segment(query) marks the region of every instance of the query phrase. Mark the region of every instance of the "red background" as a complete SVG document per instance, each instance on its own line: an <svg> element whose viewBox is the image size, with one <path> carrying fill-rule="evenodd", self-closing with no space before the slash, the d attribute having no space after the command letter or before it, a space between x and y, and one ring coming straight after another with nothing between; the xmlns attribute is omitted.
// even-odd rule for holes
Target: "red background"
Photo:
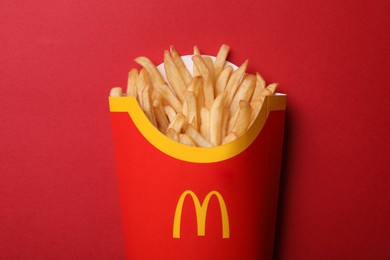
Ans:
<svg viewBox="0 0 390 260"><path fill-rule="evenodd" d="M390 196L388 119L390 51L389 47L390 23L388 17L389 1L301 1L177 1L90 1L8 1L1 2L0 17L0 114L0 259L124 259L124 252L107 95L111 86L125 86L128 70L136 65L132 60L139 55L146 55L159 64L164 50L173 43L182 54L190 53L193 45L197 44L203 53L215 54L222 42L232 47L230 60L238 65L249 57L251 72L260 71L267 81L280 83L279 91L288 94L288 104L279 214L275 255L275 259L390 259Z"/></svg>

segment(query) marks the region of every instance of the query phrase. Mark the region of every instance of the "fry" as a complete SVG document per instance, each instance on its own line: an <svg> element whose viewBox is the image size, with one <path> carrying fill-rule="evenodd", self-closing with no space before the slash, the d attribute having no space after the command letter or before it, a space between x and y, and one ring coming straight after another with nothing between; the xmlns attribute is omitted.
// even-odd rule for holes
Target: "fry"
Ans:
<svg viewBox="0 0 390 260"><path fill-rule="evenodd" d="M202 57L205 64L208 70L209 76L211 80L213 85L215 84L215 79L214 64L212 59L210 59L212 58L208 56L204 56Z"/></svg>
<svg viewBox="0 0 390 260"><path fill-rule="evenodd" d="M243 79L243 80L238 89L231 103L230 108L230 112L232 113L238 109L239 104L240 100L244 100L248 102L249 102L253 93L255 87L256 81L256 80L255 76L250 74L246 74Z"/></svg>
<svg viewBox="0 0 390 260"><path fill-rule="evenodd" d="M135 59L135 62L142 66L144 68L145 68L151 78L152 83L153 87L158 86L156 85L161 85L165 84L165 83L160 73L156 67L147 57L142 56Z"/></svg>
<svg viewBox="0 0 390 260"><path fill-rule="evenodd" d="M139 73L136 80L137 98L138 101L142 109L143 107L144 109L143 100L143 92L146 87L147 84L149 84L149 80L148 75L146 69L142 68Z"/></svg>
<svg viewBox="0 0 390 260"><path fill-rule="evenodd" d="M181 75L187 87L189 85L192 79L192 77L190 73L184 63L182 59L177 51L173 46L170 47L170 52L173 60Z"/></svg>
<svg viewBox="0 0 390 260"><path fill-rule="evenodd" d="M180 73L168 51L164 51L164 68L169 82L174 91L182 103L185 99L184 94L184 90L186 89L186 85Z"/></svg>
<svg viewBox="0 0 390 260"><path fill-rule="evenodd" d="M195 77L200 75L200 74L196 66L194 64L193 69L193 76ZM193 49L193 53L194 55L198 55L200 56L201 54L197 46L194 46Z"/></svg>
<svg viewBox="0 0 390 260"><path fill-rule="evenodd" d="M112 88L111 88L110 92L110 96L113 97L121 97L122 95L122 88L120 87L114 87Z"/></svg>
<svg viewBox="0 0 390 260"><path fill-rule="evenodd" d="M129 96L137 97L137 89L136 82L138 74L139 73L137 69L134 68L133 70L132 68L128 74L128 80L127 89L126 93L128 97Z"/></svg>
<svg viewBox="0 0 390 260"><path fill-rule="evenodd" d="M204 100L203 87L202 82L203 80L201 76L198 76L193 78L188 88L188 91L190 91L194 92L196 98L197 116L197 126L201 125L200 124L200 111L204 104Z"/></svg>
<svg viewBox="0 0 390 260"><path fill-rule="evenodd" d="M246 60L237 70L232 73L227 84L226 89L228 92L228 96L226 101L226 105L229 106L231 106L230 105L238 87L244 74L248 64L248 60Z"/></svg>
<svg viewBox="0 0 390 260"><path fill-rule="evenodd" d="M229 78L233 70L234 69L230 66L226 66L219 75L216 81L215 92L215 94L216 96L225 91Z"/></svg>
<svg viewBox="0 0 390 260"><path fill-rule="evenodd" d="M200 111L201 124L200 128L200 132L203 137L207 140L209 140L209 136L210 126L209 122L210 116L208 108L202 107Z"/></svg>
<svg viewBox="0 0 390 260"><path fill-rule="evenodd" d="M251 108L250 103L244 100L241 100L239 103L239 107L237 119L232 129L232 132L236 133L239 137L240 136L246 131L248 127L250 122Z"/></svg>
<svg viewBox="0 0 390 260"><path fill-rule="evenodd" d="M230 48L228 45L224 44L220 47L220 49L217 55L214 65L215 77L217 78L220 74L224 67L228 53L230 49Z"/></svg>
<svg viewBox="0 0 390 260"><path fill-rule="evenodd" d="M254 100L250 102L251 108L252 106L252 111L251 113L249 127L251 126L257 117L260 111L263 104L264 100L263 100L257 99L259 100Z"/></svg>
<svg viewBox="0 0 390 260"><path fill-rule="evenodd" d="M156 90L160 92L160 93L167 102L176 112L177 113L182 112L182 104L176 96L169 87L165 84L163 85L156 85Z"/></svg>
<svg viewBox="0 0 390 260"><path fill-rule="evenodd" d="M238 137L236 133L232 132L228 134L223 140L222 145L225 144L229 143L237 139Z"/></svg>
<svg viewBox="0 0 390 260"><path fill-rule="evenodd" d="M198 130L198 120L197 105L196 98L194 92L190 91L186 91L185 94L187 109L188 113L187 116L188 122L192 123L195 129Z"/></svg>
<svg viewBox="0 0 390 260"><path fill-rule="evenodd" d="M156 118L158 129L162 132L166 132L166 131L168 127L169 123L168 119L161 102L162 102L162 99L154 99L153 102L154 113Z"/></svg>
<svg viewBox="0 0 390 260"><path fill-rule="evenodd" d="M278 88L278 83L271 83L273 84L269 84L266 88L267 91L268 89L269 93L268 95L273 95L275 93L277 86Z"/></svg>
<svg viewBox="0 0 390 260"><path fill-rule="evenodd" d="M172 128L168 128L170 129L167 129L166 134L166 136L170 138L171 140L175 141L179 141L179 137L177 132Z"/></svg>
<svg viewBox="0 0 390 260"><path fill-rule="evenodd" d="M266 85L266 83L262 76L258 73L256 73L256 84L254 92L251 100L259 100L260 98L261 93L264 89Z"/></svg>
<svg viewBox="0 0 390 260"><path fill-rule="evenodd" d="M170 123L168 127L168 129L172 128L173 129L178 133L180 133L182 128L184 125L186 121L186 117L181 113L177 113L176 115Z"/></svg>
<svg viewBox="0 0 390 260"><path fill-rule="evenodd" d="M221 134L222 138L224 138L227 134L227 130L230 114L229 108L225 107L224 106L223 114Z"/></svg>
<svg viewBox="0 0 390 260"><path fill-rule="evenodd" d="M209 73L209 72L208 68L203 59L201 55L196 55L192 56L192 61L193 61L195 66L198 70L200 75L204 77L205 78Z"/></svg>
<svg viewBox="0 0 390 260"><path fill-rule="evenodd" d="M213 103L214 99L214 90L212 80L208 73L204 81L203 88L204 102L204 106L208 109L210 109Z"/></svg>
<svg viewBox="0 0 390 260"><path fill-rule="evenodd" d="M179 142L185 145L192 146L196 146L196 145L192 139L186 134L179 134Z"/></svg>
<svg viewBox="0 0 390 260"><path fill-rule="evenodd" d="M186 132L189 137L194 141L197 146L210 148L211 146L212 148L212 144L203 137L191 124L189 124L187 129Z"/></svg>
<svg viewBox="0 0 390 260"><path fill-rule="evenodd" d="M209 134L210 136L209 140L214 146L218 146L221 142L222 137L221 134L222 130L223 112L225 100L227 96L228 93L225 91L218 96L213 103L210 110L209 122L210 126Z"/></svg>
<svg viewBox="0 0 390 260"><path fill-rule="evenodd" d="M149 120L153 125L157 127L157 125L153 109L152 110L151 97L151 90L150 85L146 85L146 86L144 89L142 94L143 106L144 111Z"/></svg>
<svg viewBox="0 0 390 260"><path fill-rule="evenodd" d="M171 45L169 49L164 51L164 60L163 65L167 81L167 83L151 60L143 56L137 57L134 61L143 67L139 70L134 68L129 71L126 92L125 94L120 86L111 89L110 96L120 97L125 96L131 96L136 98L140 107L153 125L170 138L185 145L205 147L213 147L233 141L245 133L257 118L267 96L274 95L278 84L274 83L267 85L262 76L258 72L254 75L247 73L248 60L244 61L235 71L231 65L226 65L226 59L231 49L228 45L222 44L214 61L212 56L202 55L197 46L193 46L193 72L189 71L178 51Z"/></svg>
<svg viewBox="0 0 390 260"><path fill-rule="evenodd" d="M176 115L176 111L170 106L168 105L163 107L164 111L167 116L169 120L169 122L172 122Z"/></svg>
<svg viewBox="0 0 390 260"><path fill-rule="evenodd" d="M232 130L234 125L237 120L238 115L239 111L240 110L236 110L233 115L230 114L231 117L230 118L228 122L227 131L227 133L230 133ZM230 110L229 111L230 113Z"/></svg>

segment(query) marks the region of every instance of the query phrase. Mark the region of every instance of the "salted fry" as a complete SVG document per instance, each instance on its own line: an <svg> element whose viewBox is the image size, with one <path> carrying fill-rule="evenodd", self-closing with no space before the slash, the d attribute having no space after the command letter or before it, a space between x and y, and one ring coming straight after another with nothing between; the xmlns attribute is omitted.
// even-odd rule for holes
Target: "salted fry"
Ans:
<svg viewBox="0 0 390 260"><path fill-rule="evenodd" d="M215 94L216 96L225 91L228 81L233 70L234 69L230 66L226 66L219 75L216 81L215 90Z"/></svg>
<svg viewBox="0 0 390 260"><path fill-rule="evenodd" d="M251 109L250 103L246 101L242 100L239 103L239 107L237 119L232 129L232 132L236 133L239 136L241 136L247 129L250 123Z"/></svg>
<svg viewBox="0 0 390 260"><path fill-rule="evenodd" d="M168 129L172 128L173 129L178 133L180 133L186 121L186 117L181 113L177 113L176 115L170 123L168 127Z"/></svg>
<svg viewBox="0 0 390 260"><path fill-rule="evenodd" d="M212 147L212 144L203 137L191 124L189 124L187 129L186 132L189 137L194 141L197 146L201 147L205 147L209 148Z"/></svg>
<svg viewBox="0 0 390 260"><path fill-rule="evenodd" d="M230 49L230 48L228 45L224 44L220 47L220 49L215 60L214 65L215 76L217 79L223 69L225 64L228 53Z"/></svg>
<svg viewBox="0 0 390 260"><path fill-rule="evenodd" d="M122 95L122 88L120 87L114 87L112 88L111 88L110 92L110 96L113 97L121 97Z"/></svg>
<svg viewBox="0 0 390 260"><path fill-rule="evenodd" d="M185 98L184 96L184 92L186 88L186 85L180 73L168 51L164 51L164 68L169 82L174 91L181 102L184 102Z"/></svg>
<svg viewBox="0 0 390 260"><path fill-rule="evenodd" d="M230 77L226 87L226 89L228 92L228 96L226 101L226 105L229 106L230 106L231 103L238 87L241 82L242 78L244 75L248 64L248 60L247 60L235 71L234 71Z"/></svg>
<svg viewBox="0 0 390 260"><path fill-rule="evenodd" d="M232 113L238 109L239 103L242 100L249 102L253 93L255 87L256 81L256 80L255 76L250 74L246 74L243 79L243 80L238 89L231 103L230 108L230 112Z"/></svg>
<svg viewBox="0 0 390 260"><path fill-rule="evenodd" d="M196 145L192 139L186 134L179 134L179 142L185 145L192 146L196 146Z"/></svg>
<svg viewBox="0 0 390 260"><path fill-rule="evenodd" d="M165 84L165 83L160 73L156 67L147 57L142 56L135 59L135 62L142 66L144 68L145 68L149 75L151 79L153 87L158 86L156 85L161 85Z"/></svg>
<svg viewBox="0 0 390 260"><path fill-rule="evenodd" d="M213 103L210 110L209 120L210 128L209 134L210 138L209 139L211 143L215 146L216 146L220 145L222 137L222 130L223 112L225 100L227 96L228 93L225 91L218 96Z"/></svg>
<svg viewBox="0 0 390 260"><path fill-rule="evenodd" d="M177 51L173 46L170 47L170 52L173 60L181 75L187 87L190 83L192 79L191 73L189 72L182 59Z"/></svg>
<svg viewBox="0 0 390 260"><path fill-rule="evenodd" d="M165 84L163 85L156 85L156 90L160 92L164 99L170 106L172 106L176 112L177 113L182 112L182 104L180 101L169 87Z"/></svg>
<svg viewBox="0 0 390 260"><path fill-rule="evenodd" d="M137 87L136 82L138 75L138 70L134 68L133 70L132 68L128 74L127 92L126 90L127 97L128 96L138 97L137 96Z"/></svg>

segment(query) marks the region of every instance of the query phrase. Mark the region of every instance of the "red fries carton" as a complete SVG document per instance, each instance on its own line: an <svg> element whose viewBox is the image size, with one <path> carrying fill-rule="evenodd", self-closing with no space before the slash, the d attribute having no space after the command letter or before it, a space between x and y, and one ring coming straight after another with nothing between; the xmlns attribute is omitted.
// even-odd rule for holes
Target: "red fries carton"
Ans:
<svg viewBox="0 0 390 260"><path fill-rule="evenodd" d="M109 97L115 149L117 169L126 247L128 259L272 259L283 138L286 96L281 94L266 97L257 119L244 135L230 143L212 148L204 148L187 146L171 140L152 125L142 111L134 97Z"/></svg>

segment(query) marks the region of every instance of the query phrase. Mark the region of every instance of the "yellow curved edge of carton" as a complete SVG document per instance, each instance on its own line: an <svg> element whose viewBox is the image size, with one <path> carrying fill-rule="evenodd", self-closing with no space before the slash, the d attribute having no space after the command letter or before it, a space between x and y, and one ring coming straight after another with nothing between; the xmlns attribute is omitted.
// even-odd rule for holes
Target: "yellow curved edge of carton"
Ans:
<svg viewBox="0 0 390 260"><path fill-rule="evenodd" d="M128 112L128 113L135 125L141 133L155 148L168 155L177 159L189 162L198 163L207 163L223 161L237 155L246 149L256 138L261 131L266 121L270 111L281 110L285 110L286 106L286 95L282 94L277 94L272 96L267 96L260 112L253 124L244 135L229 143L220 146L209 148L196 147L188 146L172 140L159 131L148 119L140 107L137 101L134 97L129 97L125 96L121 97L109 97L110 112Z"/></svg>

